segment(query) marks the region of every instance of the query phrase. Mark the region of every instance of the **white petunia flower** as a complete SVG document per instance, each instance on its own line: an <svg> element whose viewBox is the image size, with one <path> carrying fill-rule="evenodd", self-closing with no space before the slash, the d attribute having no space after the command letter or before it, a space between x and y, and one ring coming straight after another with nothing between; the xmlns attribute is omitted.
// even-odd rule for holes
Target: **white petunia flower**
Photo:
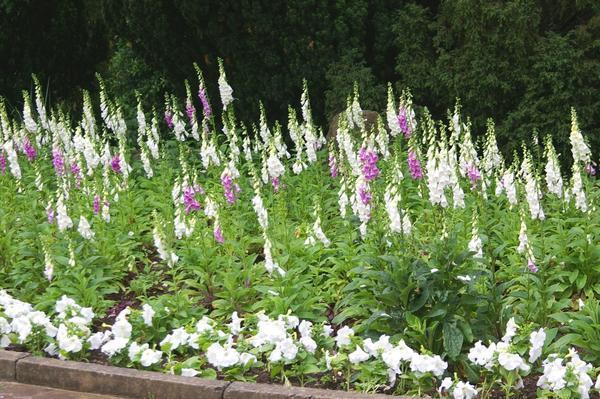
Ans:
<svg viewBox="0 0 600 399"><path fill-rule="evenodd" d="M338 330L337 335L335 338L336 343L338 347L349 345L351 341L351 338L354 334L354 330L347 326L345 326Z"/></svg>
<svg viewBox="0 0 600 399"><path fill-rule="evenodd" d="M120 352L121 350L125 348L130 339L127 338L117 337L107 342L102 346L101 351L109 357L109 358Z"/></svg>
<svg viewBox="0 0 600 399"><path fill-rule="evenodd" d="M239 364L243 366L246 366L254 364L257 360L256 356L252 354L248 353L242 353L239 360Z"/></svg>
<svg viewBox="0 0 600 399"><path fill-rule="evenodd" d="M541 355L544 344L546 338L546 334L543 328L540 329L531 333L530 338L531 347L529 351L529 357L528 361L531 363L535 362Z"/></svg>
<svg viewBox="0 0 600 399"><path fill-rule="evenodd" d="M181 372L181 376L188 377L194 377L199 374L199 371L189 368L182 368Z"/></svg>
<svg viewBox="0 0 600 399"><path fill-rule="evenodd" d="M311 353L315 353L315 352L317 348L317 344L314 340L314 339L309 336L302 336L299 341L303 346L306 350L307 352Z"/></svg>
<svg viewBox="0 0 600 399"><path fill-rule="evenodd" d="M477 390L470 383L466 382L459 381L455 386L452 391L453 399L470 399L474 398L477 394Z"/></svg>
<svg viewBox="0 0 600 399"><path fill-rule="evenodd" d="M129 358L132 362L137 361L138 356L145 350L148 349L149 345L147 344L140 345L136 342L134 342L129 346L128 355Z"/></svg>
<svg viewBox="0 0 600 399"><path fill-rule="evenodd" d="M517 354L514 354L506 352L503 352L498 355L498 363L504 368L509 371L518 369L527 372L530 368L530 366L526 364L524 360Z"/></svg>
<svg viewBox="0 0 600 399"><path fill-rule="evenodd" d="M169 346L167 350L169 352L174 350L183 345L187 343L189 338L189 335L182 326L180 328L173 330L173 332L165 337L160 343L161 349L165 350L164 346L168 344Z"/></svg>
<svg viewBox="0 0 600 399"><path fill-rule="evenodd" d="M243 329L241 326L243 319L239 317L237 311L234 311L231 316L232 322L228 324L228 326L232 334L236 335L240 333Z"/></svg>
<svg viewBox="0 0 600 399"><path fill-rule="evenodd" d="M353 364L357 364L365 361L369 359L370 357L369 353L364 352L362 348L360 346L356 346L356 350L348 355L348 360Z"/></svg>
<svg viewBox="0 0 600 399"><path fill-rule="evenodd" d="M502 337L502 341L507 343L510 342L515 335L518 328L518 326L515 321L513 316L512 318L510 318L507 324L506 329L505 335Z"/></svg>
<svg viewBox="0 0 600 399"><path fill-rule="evenodd" d="M140 362L144 367L148 367L161 361L162 357L162 352L160 351L149 349L145 349L142 353L141 355Z"/></svg>
<svg viewBox="0 0 600 399"><path fill-rule="evenodd" d="M117 320L112 327L111 330L114 335L114 337L119 338L123 338L128 340L131 336L132 329L132 325L124 318L123 319Z"/></svg>
<svg viewBox="0 0 600 399"><path fill-rule="evenodd" d="M155 312L153 308L148 304L144 304L142 308L143 310L142 316L144 321L144 324L148 326L152 326L152 321L155 314Z"/></svg>
<svg viewBox="0 0 600 399"><path fill-rule="evenodd" d="M236 365L239 361L240 357L238 353L235 349L223 347L220 343L214 343L206 350L206 355L208 362L219 370Z"/></svg>

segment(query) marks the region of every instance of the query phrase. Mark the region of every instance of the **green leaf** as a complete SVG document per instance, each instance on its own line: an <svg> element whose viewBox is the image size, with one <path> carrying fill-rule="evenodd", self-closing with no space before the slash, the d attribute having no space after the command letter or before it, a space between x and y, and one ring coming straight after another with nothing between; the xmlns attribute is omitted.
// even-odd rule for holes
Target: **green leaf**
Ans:
<svg viewBox="0 0 600 399"><path fill-rule="evenodd" d="M456 324L446 323L443 328L443 340L444 348L449 357L453 359L456 359L460 353L462 348L464 338L463 334Z"/></svg>

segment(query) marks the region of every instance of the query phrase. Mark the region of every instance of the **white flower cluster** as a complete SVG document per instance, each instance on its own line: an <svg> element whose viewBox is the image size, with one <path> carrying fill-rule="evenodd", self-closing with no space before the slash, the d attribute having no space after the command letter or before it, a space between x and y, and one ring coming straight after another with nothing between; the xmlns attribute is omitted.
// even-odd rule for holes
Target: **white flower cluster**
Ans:
<svg viewBox="0 0 600 399"><path fill-rule="evenodd" d="M394 386L397 375L409 372L416 378L431 376L441 379L449 365L438 355L422 354L412 349L401 339L395 346L387 335L381 335L377 341L356 337L353 329L347 326L340 328L332 339L332 328L326 324L315 328L312 323L289 314L271 318L262 313L243 319L235 312L231 315L231 322L222 326L206 316L194 323L173 330L159 342L138 342L139 338L147 334L153 326L156 311L147 303L139 310L123 309L109 329L91 334L91 325L94 314L90 308L83 308L70 298L64 296L57 301L55 307L56 314L52 319L42 312L33 310L32 305L15 299L4 291L0 291L0 347L5 347L12 343L27 345L41 341L47 344L45 351L62 359L90 350L100 350L110 358L121 353L134 364L157 369L166 367L165 371L192 377L201 373L200 364L196 367L185 361L178 363L172 355L197 357L203 353L208 364L218 370L238 367L244 370L266 363L289 365L304 361L309 356L328 370L345 370L349 367L360 370L364 362L369 369L377 363L387 365L389 386ZM593 367L581 360L573 349L565 358L553 353L543 363L543 374L537 383L541 389L557 392L563 389L576 389L583 398L587 398L593 385L591 375ZM484 346L479 340L469 352L468 357L471 362L490 371L502 369L506 372L528 372L531 366L513 350L512 341L519 328L512 318L501 341ZM477 389L470 384L446 377L437 390L441 395L448 393L455 398L471 399L477 395ZM540 329L530 334L529 362L533 363L540 357L546 338L545 330ZM600 388L600 382L596 382L596 389Z"/></svg>
<svg viewBox="0 0 600 399"><path fill-rule="evenodd" d="M480 340L470 350L468 354L469 361L490 371L501 366L504 370L511 371L516 370L526 372L530 370L530 367L520 355L511 352L511 340L516 334L518 327L512 317L507 324L506 332L501 341L497 343L492 342L487 346L483 345Z"/></svg>
<svg viewBox="0 0 600 399"><path fill-rule="evenodd" d="M556 354L551 354L543 363L543 375L538 379L537 386L545 390L554 392L558 392L566 388L576 388L579 394L582 399L588 399L590 390L593 384L592 379L588 373L593 369L592 365L581 360L579 356L575 350L571 348L567 356L563 358ZM595 389L600 390L600 375L595 385Z"/></svg>
<svg viewBox="0 0 600 399"><path fill-rule="evenodd" d="M446 377L442 382L437 390L440 395L447 393L451 393L453 399L470 399L474 398L477 394L477 390L474 386L467 382L459 381L453 381L451 377Z"/></svg>

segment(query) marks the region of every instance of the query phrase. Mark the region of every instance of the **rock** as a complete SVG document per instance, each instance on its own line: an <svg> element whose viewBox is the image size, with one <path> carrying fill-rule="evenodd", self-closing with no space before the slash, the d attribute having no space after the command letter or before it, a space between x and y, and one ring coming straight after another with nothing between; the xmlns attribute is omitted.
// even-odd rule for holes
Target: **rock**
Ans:
<svg viewBox="0 0 600 399"><path fill-rule="evenodd" d="M379 116L379 112L368 110L363 110L362 112L363 118L365 122L365 127L367 131L368 131L376 126L377 120ZM328 142L335 139L338 127L338 123L340 116L343 113L339 113L333 117L330 122L328 132L326 138Z"/></svg>

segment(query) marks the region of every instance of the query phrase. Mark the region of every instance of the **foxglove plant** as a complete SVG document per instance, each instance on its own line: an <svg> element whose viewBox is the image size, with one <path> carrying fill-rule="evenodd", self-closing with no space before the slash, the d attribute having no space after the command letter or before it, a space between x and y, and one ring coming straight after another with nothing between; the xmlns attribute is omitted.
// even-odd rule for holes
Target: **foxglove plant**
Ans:
<svg viewBox="0 0 600 399"><path fill-rule="evenodd" d="M24 101L23 106L23 118L24 124L28 132L33 134L38 132L38 126L33 117L31 110L31 104L30 100L29 93L25 91L22 92Z"/></svg>
<svg viewBox="0 0 600 399"><path fill-rule="evenodd" d="M367 180L363 176L359 176L355 181L354 190L350 198L350 202L353 212L359 219L361 223L359 229L362 238L365 238L367 231L367 224L371 218L372 194Z"/></svg>
<svg viewBox="0 0 600 399"><path fill-rule="evenodd" d="M167 262L168 267L173 267L177 262L180 258L172 251L168 250L164 242L163 225L156 216L155 218L155 226L153 230L153 234L154 244L161 259Z"/></svg>
<svg viewBox="0 0 600 399"><path fill-rule="evenodd" d="M555 150L550 135L546 139L546 144L545 155L547 159L547 162L545 166L546 178L546 182L549 193L550 192L561 198L563 193L563 183L560 171L558 157Z"/></svg>
<svg viewBox="0 0 600 399"><path fill-rule="evenodd" d="M531 160L527 152L525 151L523 160L521 166L521 177L524 182L526 198L531 216L532 219L545 220L545 215L540 200L542 196L539 187L537 179L533 173Z"/></svg>
<svg viewBox="0 0 600 399"><path fill-rule="evenodd" d="M378 117L377 122L377 132L375 138L375 142L378 148L377 150L382 156L385 161L390 157L389 144L389 139L387 131L384 125L383 119L380 117Z"/></svg>
<svg viewBox="0 0 600 399"><path fill-rule="evenodd" d="M518 200L514 174L511 167L510 169L505 170L501 178L496 185L496 196L500 196L504 191L506 194L511 208L518 204Z"/></svg>
<svg viewBox="0 0 600 399"><path fill-rule="evenodd" d="M36 108L42 129L47 130L50 128L47 116L46 108L43 101L42 89L37 76L33 75L34 84L35 88L35 98Z"/></svg>
<svg viewBox="0 0 600 399"><path fill-rule="evenodd" d="M575 207L582 212L588 212L588 207L586 197L581 176L581 172L579 164L575 162L572 167L572 173L571 192L575 199Z"/></svg>
<svg viewBox="0 0 600 399"><path fill-rule="evenodd" d="M231 87L227 82L223 62L223 60L219 58L218 62L219 66L219 76L218 81L219 91L224 111L227 111L228 106L232 103L234 99L232 95L233 91Z"/></svg>
<svg viewBox="0 0 600 399"><path fill-rule="evenodd" d="M488 119L487 124L487 129L485 139L485 144L483 152L483 158L481 164L484 175L488 177L491 177L494 171L498 171L503 170L504 160L498 148L495 132L495 126L492 119Z"/></svg>
<svg viewBox="0 0 600 399"><path fill-rule="evenodd" d="M410 235L412 227L408 213L403 210L399 210L398 205L401 200L401 195L399 189L403 176L398 160L397 160L393 170L390 182L386 187L384 194L384 200L387 214L390 222L389 226L391 233L401 233L405 235Z"/></svg>
<svg viewBox="0 0 600 399"><path fill-rule="evenodd" d="M318 199L315 199L315 204L314 211L315 221L312 227L312 229L309 233L304 245L315 245L317 239L322 243L324 247L330 247L331 241L327 237L323 231L321 226L320 207Z"/></svg>
<svg viewBox="0 0 600 399"><path fill-rule="evenodd" d="M571 126L570 141L572 149L573 160L577 163L581 163L584 165L590 165L591 152L585 141L581 132L578 125L577 116L575 109L571 107Z"/></svg>
<svg viewBox="0 0 600 399"><path fill-rule="evenodd" d="M482 241L479 235L478 226L478 218L476 214L474 214L472 224L472 237L468 245L469 251L474 252L474 257L482 259L483 257L483 246Z"/></svg>
<svg viewBox="0 0 600 399"><path fill-rule="evenodd" d="M56 216L57 226L60 232L64 232L64 231L73 227L73 224L72 220L67 213L67 208L64 202L64 196L62 192L59 192L56 203Z"/></svg>
<svg viewBox="0 0 600 399"><path fill-rule="evenodd" d="M95 235L94 231L92 230L90 225L88 221L85 217L86 216L81 215L80 218L78 226L78 231L83 238L87 240L91 240Z"/></svg>
<svg viewBox="0 0 600 399"><path fill-rule="evenodd" d="M10 141L5 142L3 146L4 151L6 155L11 173L18 182L21 179L22 175L21 169L18 160L18 156L16 151L14 148L12 140L8 140Z"/></svg>

